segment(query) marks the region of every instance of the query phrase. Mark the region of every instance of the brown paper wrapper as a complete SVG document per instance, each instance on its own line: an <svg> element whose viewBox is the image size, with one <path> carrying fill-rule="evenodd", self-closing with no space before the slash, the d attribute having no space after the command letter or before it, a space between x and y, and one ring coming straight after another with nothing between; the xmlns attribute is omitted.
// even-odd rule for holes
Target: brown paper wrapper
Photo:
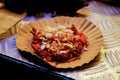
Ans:
<svg viewBox="0 0 120 80"><path fill-rule="evenodd" d="M56 63L52 62L48 62L49 64L58 68L73 68L78 66L82 66L83 64L88 63L96 57L101 49L103 44L103 40L101 31L92 23L89 21L83 18L74 17L58 16L60 17L55 17L50 19L42 20L34 22L32 22L28 24L25 25L18 33L16 38L16 42L17 48L21 50L21 51L25 51L28 52L33 55L38 56L36 57L40 58L36 53L35 55L33 48L31 47L32 35L30 32L34 26L34 28L37 28L49 26L54 27L60 24L60 25L69 26L73 24L77 27L76 28L83 32L88 38L89 43L88 47L88 51L86 53L82 54L81 53L80 59L70 62L66 63L59 63L57 66Z"/></svg>

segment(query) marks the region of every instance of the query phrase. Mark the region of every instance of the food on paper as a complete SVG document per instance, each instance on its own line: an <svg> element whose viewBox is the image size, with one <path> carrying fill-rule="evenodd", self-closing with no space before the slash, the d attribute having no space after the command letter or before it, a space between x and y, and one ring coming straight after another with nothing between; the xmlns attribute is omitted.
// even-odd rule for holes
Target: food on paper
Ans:
<svg viewBox="0 0 120 80"><path fill-rule="evenodd" d="M88 42L87 37L81 32L73 25L69 26L69 27L61 25L59 25L53 28L49 26L47 26L43 28L41 28L37 30L34 27L31 32L33 35L33 37L31 45L33 49L34 49L36 54L42 58L44 60L48 62L55 62L59 63L70 62L80 58L80 55L87 51Z"/></svg>
<svg viewBox="0 0 120 80"><path fill-rule="evenodd" d="M91 22L85 19L86 18L74 17L63 16L59 16L57 17L53 17L53 18L36 21L34 21L24 25L18 32L16 36L16 44L17 48L21 51L22 51L26 52L22 54L29 54L36 57L41 60L47 63L52 66L56 67L57 68L71 68L80 67L88 63L94 59L98 55L102 48L103 44L103 36L99 28Z"/></svg>

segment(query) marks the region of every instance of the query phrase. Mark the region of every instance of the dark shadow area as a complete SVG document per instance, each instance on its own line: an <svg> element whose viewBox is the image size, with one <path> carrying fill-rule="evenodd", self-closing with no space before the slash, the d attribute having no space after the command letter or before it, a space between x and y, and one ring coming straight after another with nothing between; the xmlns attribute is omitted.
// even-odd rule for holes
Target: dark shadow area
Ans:
<svg viewBox="0 0 120 80"><path fill-rule="evenodd" d="M97 0L95 1L100 1L100 2L113 6L115 6L118 7L116 6L120 7L120 0Z"/></svg>
<svg viewBox="0 0 120 80"><path fill-rule="evenodd" d="M98 64L101 58L101 54L100 53L92 60L88 63L84 64L84 65L73 68L65 68L67 69L61 68L57 68L53 66L52 66L45 62L41 59L36 56L33 55L27 52L21 51L20 50L21 55L27 59L28 60L36 64L37 65L48 69L48 70L60 72L64 72L69 71L70 72L75 71L79 71L84 69L89 68L96 65L97 64Z"/></svg>
<svg viewBox="0 0 120 80"><path fill-rule="evenodd" d="M0 75L1 73L0 78L6 80L6 79L15 80L19 80L17 79L22 80L26 80L24 79L29 80L74 80L74 79L58 74L51 71L45 68L38 66L40 67L30 64L26 63L16 59L10 57L5 55L0 54Z"/></svg>

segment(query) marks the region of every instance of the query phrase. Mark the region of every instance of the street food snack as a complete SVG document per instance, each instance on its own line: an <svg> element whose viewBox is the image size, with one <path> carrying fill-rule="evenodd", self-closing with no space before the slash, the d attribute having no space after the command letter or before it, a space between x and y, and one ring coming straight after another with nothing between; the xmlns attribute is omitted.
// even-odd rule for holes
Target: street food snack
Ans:
<svg viewBox="0 0 120 80"><path fill-rule="evenodd" d="M33 55L36 56L52 66L56 67L57 68L74 68L80 66L81 66L86 63L88 63L96 57L101 49L103 42L102 34L100 30L94 24L87 20L83 18L73 17L60 16L58 17L54 17L54 18L37 21L31 22L25 25L18 33L16 37L16 43L17 47L19 50L28 52Z"/></svg>
<svg viewBox="0 0 120 80"><path fill-rule="evenodd" d="M34 49L36 54L41 57L41 58L47 62L57 62L58 64L61 63L70 62L80 58L80 55L86 51L87 49L88 43L87 38L83 33L76 29L77 28L73 25L70 26L70 27L59 25L54 28L47 26L43 28L41 28L37 30L34 27L31 32L33 35L33 37L31 45L33 49Z"/></svg>

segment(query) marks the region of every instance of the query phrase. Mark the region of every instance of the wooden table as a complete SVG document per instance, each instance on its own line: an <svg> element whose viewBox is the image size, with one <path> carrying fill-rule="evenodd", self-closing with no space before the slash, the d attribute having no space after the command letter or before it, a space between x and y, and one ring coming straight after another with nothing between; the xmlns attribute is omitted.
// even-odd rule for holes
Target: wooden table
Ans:
<svg viewBox="0 0 120 80"><path fill-rule="evenodd" d="M16 27L16 30L12 30L15 28L16 24L17 24L27 15L25 13L21 14L14 13L6 9L2 8L0 8L0 40L7 38L16 33L19 28Z"/></svg>

